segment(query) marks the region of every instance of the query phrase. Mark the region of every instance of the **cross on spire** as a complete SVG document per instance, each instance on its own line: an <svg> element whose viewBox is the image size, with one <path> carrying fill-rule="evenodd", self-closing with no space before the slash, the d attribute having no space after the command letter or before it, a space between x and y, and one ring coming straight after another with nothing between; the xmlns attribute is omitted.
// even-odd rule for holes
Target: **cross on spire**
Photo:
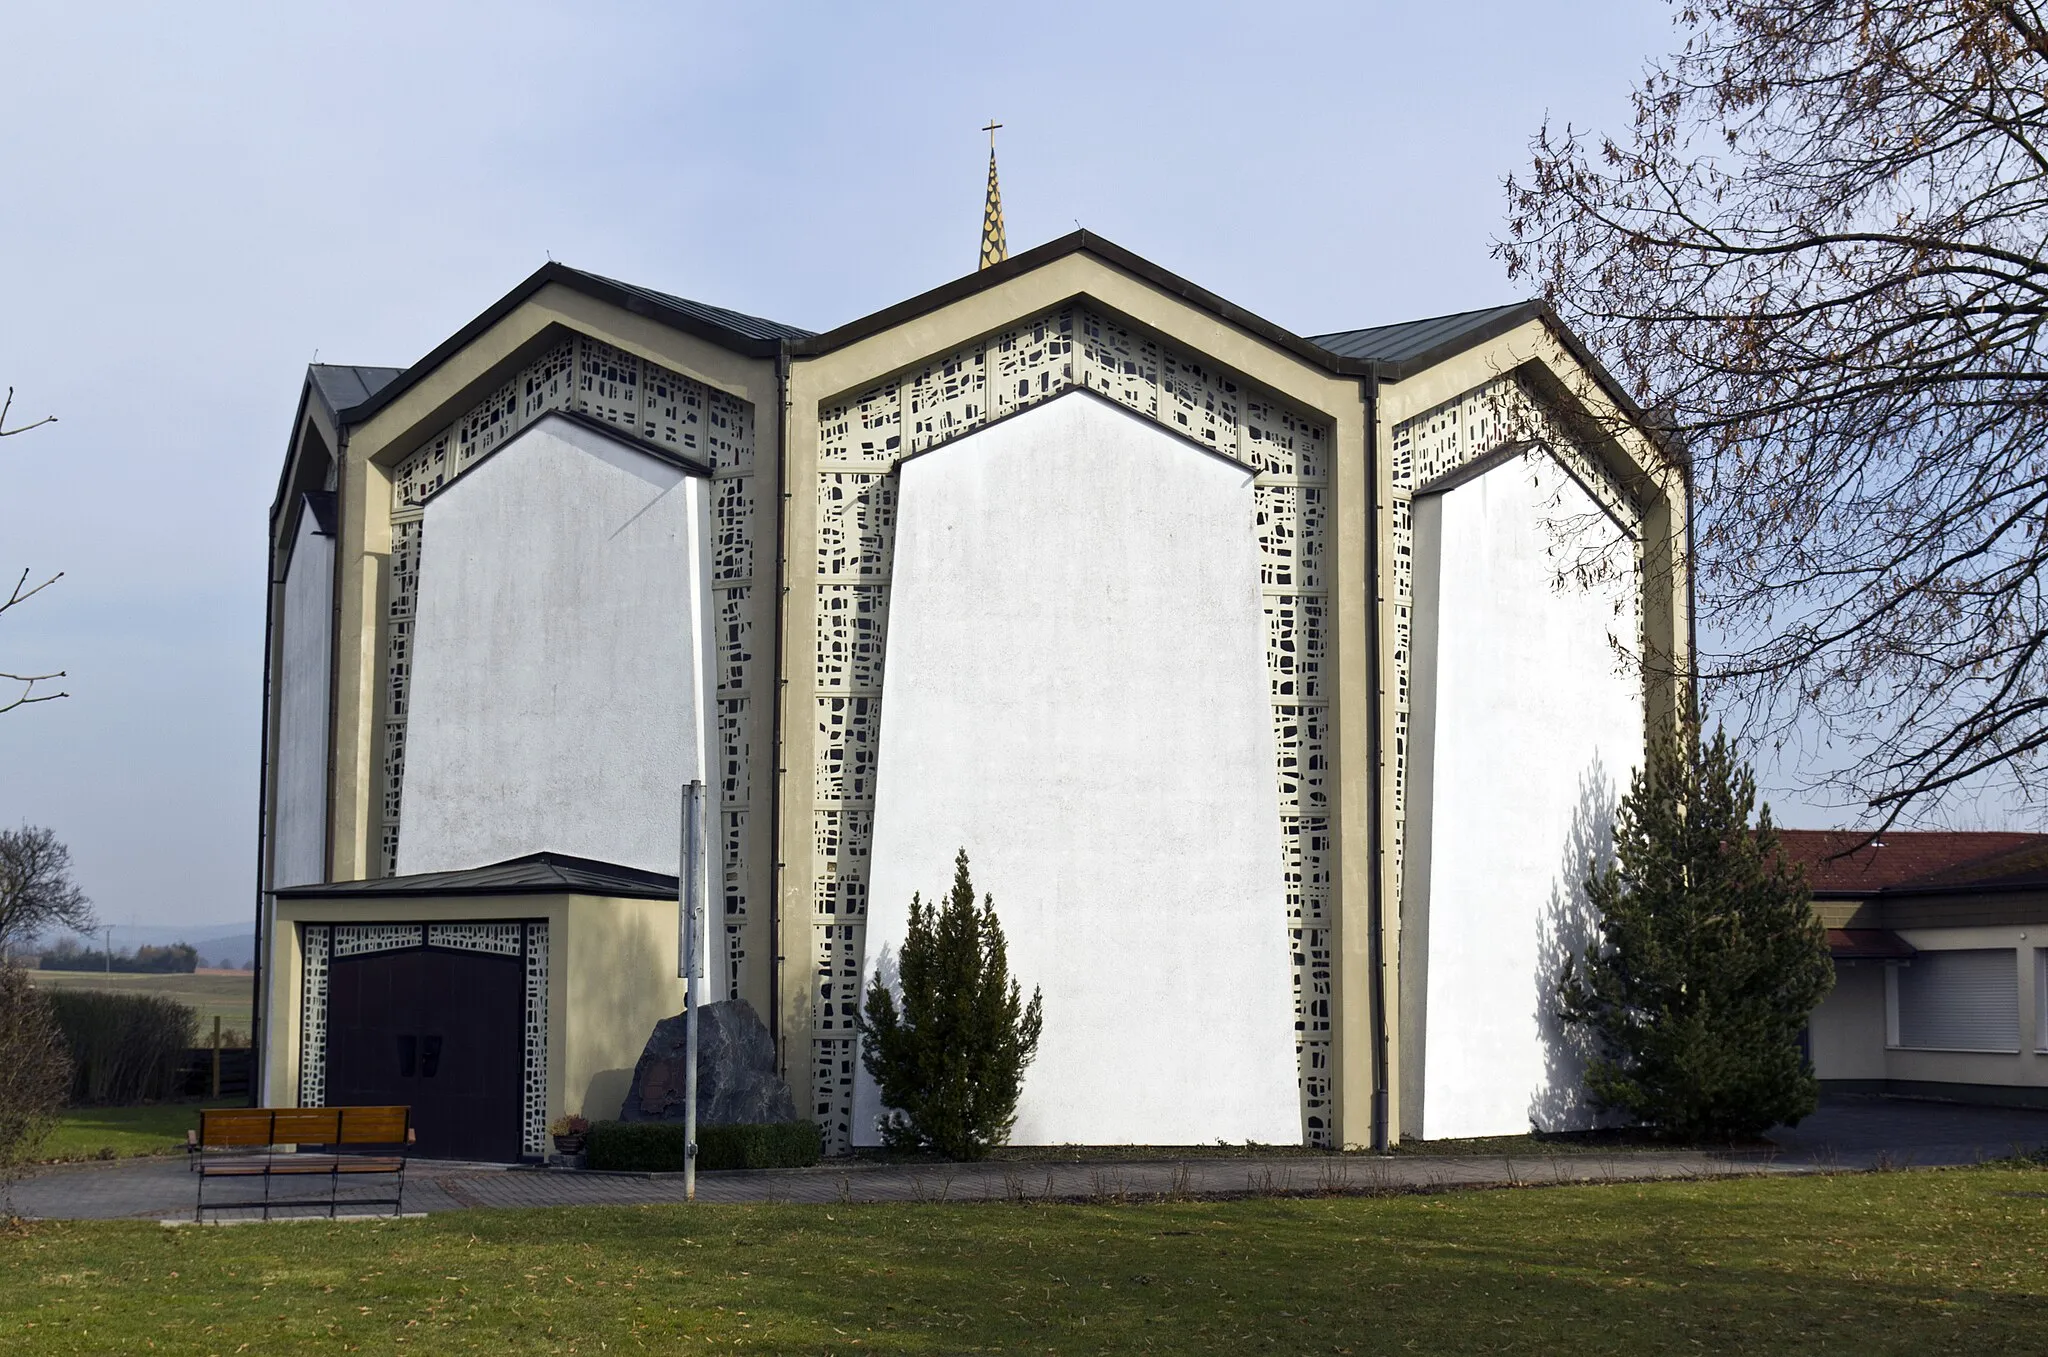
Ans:
<svg viewBox="0 0 2048 1357"><path fill-rule="evenodd" d="M982 129L990 135L990 158L984 210L979 267L986 268L1007 259L1008 255L998 182L995 149L995 131L1004 125L993 120Z"/></svg>

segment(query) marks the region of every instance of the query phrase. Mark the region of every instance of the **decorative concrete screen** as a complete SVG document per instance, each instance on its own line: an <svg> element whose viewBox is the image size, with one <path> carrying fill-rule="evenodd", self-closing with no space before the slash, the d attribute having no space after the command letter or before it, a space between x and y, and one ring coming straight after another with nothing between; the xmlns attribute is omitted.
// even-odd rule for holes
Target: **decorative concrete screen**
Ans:
<svg viewBox="0 0 2048 1357"><path fill-rule="evenodd" d="M710 733L709 481L623 440L556 414L532 424L427 503L426 547L419 570L409 696L410 722L396 867L400 875L467 869L539 851L554 851L654 871L676 869L678 786L702 773Z"/></svg>
<svg viewBox="0 0 2048 1357"><path fill-rule="evenodd" d="M723 842L722 870L730 995L739 993L739 969L747 962L750 902L746 845L767 817L754 800L769 793L768 780L753 777L750 731L771 694L771 677L757 661L756 638L772 634L773 590L754 584L757 505L753 407L740 399L587 336L575 335L561 340L399 464L393 471L392 536L385 644L382 865L386 875L397 871L406 762L416 599L424 541L422 521L428 499L495 448L550 411L567 411L611 427L627 439L710 468L710 598L715 627L717 757L712 780Z"/></svg>
<svg viewBox="0 0 2048 1357"><path fill-rule="evenodd" d="M978 885L994 893L1016 975L1045 991L1046 1026L1014 1128L1016 1143L1298 1142L1302 1131L1294 1066L1294 1014L1285 908L1252 471L1089 393L1075 392L913 459L901 466L864 971L892 975L913 890L932 900L949 885L955 849L968 848ZM871 1145L879 1099L863 1072L855 1099L854 1143Z"/></svg>
<svg viewBox="0 0 2048 1357"><path fill-rule="evenodd" d="M1581 1069L1550 1011L1566 955L1583 949L1592 927L1581 884L1588 862L1610 854L1613 806L1640 758L1644 733L1633 521L1617 519L1554 454L1534 445L1457 484L1416 497L1414 509L1414 611L1407 876L1403 918L1404 1044L1421 1058L1421 1134L1427 1138L1499 1135L1587 1126L1593 1117L1580 1092Z"/></svg>
<svg viewBox="0 0 2048 1357"><path fill-rule="evenodd" d="M1279 837L1274 873L1281 886L1281 916L1271 920L1289 944L1300 1110L1290 1138L1325 1144L1329 1134L1330 971L1328 910L1332 855L1327 767L1328 425L1322 417L1292 408L1195 358L1077 304L1025 321L822 409L817 491L818 543L816 762L813 770L814 990L814 1106L830 1144L844 1145L850 1136L857 1053L853 1022L863 968L897 507L897 464L1077 387L1095 393L1138 418L1241 463L1250 471ZM946 885L951 853L933 881L919 864L913 884L927 890ZM998 890L1018 907L1018 891Z"/></svg>

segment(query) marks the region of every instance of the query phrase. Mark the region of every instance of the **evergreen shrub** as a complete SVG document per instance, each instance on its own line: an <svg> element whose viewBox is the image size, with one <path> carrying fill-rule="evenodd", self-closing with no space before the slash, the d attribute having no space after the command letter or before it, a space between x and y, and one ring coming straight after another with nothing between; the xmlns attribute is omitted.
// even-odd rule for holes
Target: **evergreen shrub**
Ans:
<svg viewBox="0 0 2048 1357"><path fill-rule="evenodd" d="M802 1120L783 1123L706 1125L698 1128L698 1169L703 1170L809 1167L819 1162L823 1143L817 1123ZM686 1130L681 1124L661 1122L625 1122L612 1120L591 1123L586 1144L586 1164L590 1169L630 1172L682 1172L686 1165Z"/></svg>
<svg viewBox="0 0 2048 1357"><path fill-rule="evenodd" d="M862 1039L862 1059L888 1110L877 1126L890 1149L934 1152L952 1159L977 1159L1006 1141L1014 1124L1025 1071L1035 1055L1042 1028L1042 996L1037 989L1026 1006L1008 968L1006 942L990 896L977 908L965 849L958 852L953 886L942 909L913 896L907 933L898 962L901 1001L878 972L856 1023Z"/></svg>
<svg viewBox="0 0 2048 1357"><path fill-rule="evenodd" d="M1757 810L1755 780L1720 729L1708 742L1690 714L1678 736L1654 743L1616 814L1615 862L1587 877L1587 896L1599 913L1600 934L1582 956L1566 959L1560 1015L1592 1040L1585 1086L1598 1106L1675 1137L1713 1138L1753 1135L1779 1124L1794 1124L1817 1107L1817 1082L1800 1046L1801 1031L1834 982L1832 961L1801 870L1783 859L1767 805Z"/></svg>

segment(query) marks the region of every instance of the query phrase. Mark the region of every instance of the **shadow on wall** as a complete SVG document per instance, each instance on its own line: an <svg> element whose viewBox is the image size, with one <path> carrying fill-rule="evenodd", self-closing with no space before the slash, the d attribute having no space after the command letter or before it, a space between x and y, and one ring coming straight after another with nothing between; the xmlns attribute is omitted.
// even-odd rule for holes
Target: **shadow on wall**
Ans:
<svg viewBox="0 0 2048 1357"><path fill-rule="evenodd" d="M1588 876L1605 870L1614 860L1614 818L1616 806L1614 783L1598 757L1581 775L1577 801L1559 869L1549 899L1538 914L1534 985L1536 1026L1544 1060L1543 1076L1530 1095L1529 1118L1537 1131L1581 1130L1602 1122L1584 1088L1584 1075L1592 1050L1587 1036L1566 1026L1558 1010L1560 982L1567 959L1581 955L1599 932L1597 913L1585 890Z"/></svg>

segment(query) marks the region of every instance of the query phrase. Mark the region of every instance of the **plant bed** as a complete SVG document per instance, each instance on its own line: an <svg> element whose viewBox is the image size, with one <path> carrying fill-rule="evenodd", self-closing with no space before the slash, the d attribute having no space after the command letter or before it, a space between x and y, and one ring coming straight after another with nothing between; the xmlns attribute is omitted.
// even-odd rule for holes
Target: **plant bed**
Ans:
<svg viewBox="0 0 2048 1357"><path fill-rule="evenodd" d="M817 1124L807 1121L766 1124L716 1125L698 1127L698 1170L810 1167L819 1162L822 1139ZM601 1121L591 1125L585 1152L585 1163L590 1170L622 1172L681 1172L686 1166L684 1127L673 1123Z"/></svg>

